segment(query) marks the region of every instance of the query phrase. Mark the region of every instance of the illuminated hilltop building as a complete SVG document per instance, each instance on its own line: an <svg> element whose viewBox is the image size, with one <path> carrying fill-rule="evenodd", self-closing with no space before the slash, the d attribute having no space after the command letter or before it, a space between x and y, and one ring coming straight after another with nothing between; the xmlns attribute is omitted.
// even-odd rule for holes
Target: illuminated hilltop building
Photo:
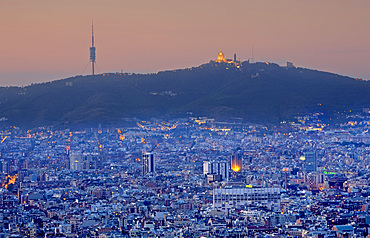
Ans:
<svg viewBox="0 0 370 238"><path fill-rule="evenodd" d="M222 51L220 50L219 54L218 55L216 60L214 61L217 63L225 63L234 64L235 66L239 65L237 64L241 62L236 61L236 54L234 54L234 60L228 59L226 59Z"/></svg>
<svg viewBox="0 0 370 238"><path fill-rule="evenodd" d="M215 62L221 63L222 62L228 63L226 62L228 62L225 57L221 50L220 51Z"/></svg>

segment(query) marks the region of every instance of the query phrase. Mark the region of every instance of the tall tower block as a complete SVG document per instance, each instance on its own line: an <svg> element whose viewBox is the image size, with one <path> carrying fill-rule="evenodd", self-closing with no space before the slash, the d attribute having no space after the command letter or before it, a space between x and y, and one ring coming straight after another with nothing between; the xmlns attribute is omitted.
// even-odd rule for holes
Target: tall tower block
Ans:
<svg viewBox="0 0 370 238"><path fill-rule="evenodd" d="M94 42L94 38L93 23L92 25L92 46L90 48L90 61L92 65L92 75L96 74L95 73L94 71L95 65L96 56Z"/></svg>
<svg viewBox="0 0 370 238"><path fill-rule="evenodd" d="M307 152L305 152L305 170L308 172L316 172L317 170L317 154L316 149L315 151Z"/></svg>
<svg viewBox="0 0 370 238"><path fill-rule="evenodd" d="M143 167L143 171L142 169L143 175L156 172L155 171L155 162L154 155L153 153L143 152L142 157L142 161L143 161L142 165Z"/></svg>
<svg viewBox="0 0 370 238"><path fill-rule="evenodd" d="M231 155L231 166L230 166L233 171L236 172L241 172L242 170L242 154L236 153Z"/></svg>

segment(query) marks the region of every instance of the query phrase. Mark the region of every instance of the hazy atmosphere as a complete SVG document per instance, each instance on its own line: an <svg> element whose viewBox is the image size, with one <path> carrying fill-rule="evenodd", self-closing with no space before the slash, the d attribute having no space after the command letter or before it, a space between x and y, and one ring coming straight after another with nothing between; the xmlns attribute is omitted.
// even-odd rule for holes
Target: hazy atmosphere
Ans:
<svg viewBox="0 0 370 238"><path fill-rule="evenodd" d="M0 238L28 237L33 238L71 237L87 238L182 237L186 238L291 237L313 238L346 237L370 237L370 0L74 0L0 0Z"/></svg>
<svg viewBox="0 0 370 238"><path fill-rule="evenodd" d="M124 71L142 73L200 65L216 57L221 48L227 58L232 58L235 52L242 61L252 57L252 46L255 61L269 61L284 65L288 60L297 66L327 71L359 78L370 79L370 34L368 28L370 24L370 1L364 0L349 1L335 0L322 1L272 0L257 1L245 0L222 1L218 0L186 1L161 0L151 1L82 0L78 1L66 0L61 1L51 0L24 0L12 1L2 0L0 4L0 86L21 85L49 81L77 75L90 73L89 56L89 48L91 44L91 22L94 21L96 56L96 73Z"/></svg>

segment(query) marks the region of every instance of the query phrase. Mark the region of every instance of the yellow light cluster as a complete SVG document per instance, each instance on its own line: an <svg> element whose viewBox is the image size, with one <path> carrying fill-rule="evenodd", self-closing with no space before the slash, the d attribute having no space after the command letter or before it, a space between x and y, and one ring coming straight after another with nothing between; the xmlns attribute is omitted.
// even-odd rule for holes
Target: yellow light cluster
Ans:
<svg viewBox="0 0 370 238"><path fill-rule="evenodd" d="M198 129L204 130L217 131L221 131L226 132L231 130L232 129L226 128L217 128L209 127L211 128L205 127L201 127Z"/></svg>
<svg viewBox="0 0 370 238"><path fill-rule="evenodd" d="M9 174L6 178L6 180L2 185L6 190L10 184L14 184L16 180L18 177L18 175L16 174L12 176L10 175Z"/></svg>
<svg viewBox="0 0 370 238"><path fill-rule="evenodd" d="M176 125L174 124L173 124L170 126L168 126L160 124L155 124L159 127L153 128L155 127L149 127L149 128L139 123L137 123L138 126L143 129L148 130L154 131L158 130L162 130L164 131L169 130L176 129Z"/></svg>
<svg viewBox="0 0 370 238"><path fill-rule="evenodd" d="M234 165L231 169L235 172L239 172L241 168L237 165Z"/></svg>

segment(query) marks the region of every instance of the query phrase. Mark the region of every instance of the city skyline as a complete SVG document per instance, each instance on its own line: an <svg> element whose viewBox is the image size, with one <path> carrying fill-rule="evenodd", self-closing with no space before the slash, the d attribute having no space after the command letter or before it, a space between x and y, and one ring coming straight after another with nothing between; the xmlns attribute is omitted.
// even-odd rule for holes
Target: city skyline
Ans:
<svg viewBox="0 0 370 238"><path fill-rule="evenodd" d="M82 1L77 3L72 1L53 1L37 0L30 2L22 0L15 2L4 2L0 10L0 28L4 36L0 45L0 86L21 85L55 80L82 74L90 74L91 68L84 69L89 62L89 48L91 44L91 20L94 20L95 45L97 49L96 73L115 72L126 72L147 73L196 66L215 59L220 48L227 58L232 58L235 52L242 61L252 58L252 46L255 61L268 61L283 65L288 61L293 62L296 66L326 71L359 78L370 79L370 72L366 64L370 59L370 34L366 32L370 19L366 11L370 7L370 3L364 0L353 2L328 0L324 2L320 1L300 2L290 0L257 2L236 0L231 2L206 0L201 2L145 1Z"/></svg>

